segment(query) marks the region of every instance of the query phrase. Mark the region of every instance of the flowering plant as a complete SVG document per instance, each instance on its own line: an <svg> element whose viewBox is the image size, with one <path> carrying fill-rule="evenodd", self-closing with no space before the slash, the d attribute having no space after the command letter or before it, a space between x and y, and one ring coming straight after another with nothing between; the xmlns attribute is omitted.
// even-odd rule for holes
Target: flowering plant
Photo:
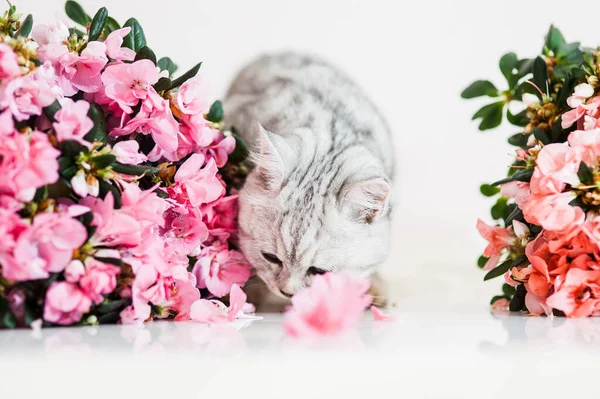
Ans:
<svg viewBox="0 0 600 399"><path fill-rule="evenodd" d="M600 49L585 49L578 43L567 43L558 29L550 27L541 55L533 59L520 59L513 53L504 54L498 65L507 81L507 90L499 90L490 81L480 80L473 83L462 92L463 99L485 96L497 99L478 110L472 119L480 119L479 130L497 128L505 114L508 122L521 130L507 140L516 147L514 159L506 177L490 185L481 185L481 194L498 199L490 212L497 225L491 226L478 219L477 228L488 243L478 265L488 271L485 280L500 276L504 277L503 293L491 299L495 308L507 307L512 311L526 311L532 314L561 315L580 317L600 314ZM515 106L521 106L518 113Z"/></svg>
<svg viewBox="0 0 600 399"><path fill-rule="evenodd" d="M208 103L206 81L198 74L200 63L175 79L177 67L169 57L158 59L146 43L144 31L136 19L129 19L121 27L103 7L91 18L77 2L67 0L65 13L81 27L68 27L63 21L33 27L31 14L22 20L13 5L0 19L0 259L0 327L10 328L42 323L46 325L92 324L117 322L132 323L157 318L189 319L193 303L197 314L209 304L208 312L233 318L245 308L245 296L239 288L250 278L251 268L234 246L237 210L235 193L243 176L247 149L234 132L224 131L222 103ZM229 309L207 300L231 294L235 298Z"/></svg>

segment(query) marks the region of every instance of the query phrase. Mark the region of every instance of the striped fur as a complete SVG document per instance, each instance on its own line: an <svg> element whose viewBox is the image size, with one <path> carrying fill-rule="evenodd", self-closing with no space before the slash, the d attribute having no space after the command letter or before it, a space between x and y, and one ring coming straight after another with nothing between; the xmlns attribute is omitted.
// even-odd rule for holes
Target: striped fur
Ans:
<svg viewBox="0 0 600 399"><path fill-rule="evenodd" d="M229 124L236 127L253 149L254 168L240 194L240 243L244 253L270 289L277 294L281 291L292 294L311 282L311 267L327 271L342 271L356 275L368 275L376 271L388 253L391 207L390 197L394 166L390 132L382 116L361 90L345 75L317 58L291 53L263 56L242 70L231 85L224 104ZM262 252L276 255L282 261L282 265L266 261Z"/></svg>

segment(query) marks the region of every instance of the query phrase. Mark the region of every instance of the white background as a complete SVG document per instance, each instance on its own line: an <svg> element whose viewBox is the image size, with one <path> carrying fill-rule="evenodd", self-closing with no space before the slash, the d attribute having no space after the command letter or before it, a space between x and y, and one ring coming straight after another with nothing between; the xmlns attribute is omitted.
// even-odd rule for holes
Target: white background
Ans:
<svg viewBox="0 0 600 399"><path fill-rule="evenodd" d="M144 27L149 44L158 56L170 55L184 71L199 61L204 61L201 72L212 84L215 99L222 96L233 74L254 56L267 51L297 49L322 54L344 69L362 85L387 116L394 132L398 167L399 207L397 211L392 254L385 270L390 277L399 282L396 290L401 302L416 298L427 299L430 304L467 301L482 307L500 283L480 283L483 274L476 269L475 262L484 245L474 227L478 216L488 217L489 201L478 195L479 184L502 177L509 162L510 147L504 140L517 130L508 126L481 134L469 119L482 103L462 101L458 95L466 85L478 78L489 78L503 89L503 80L497 68L497 61L504 52L512 50L524 58L538 54L548 27L553 22L562 30L568 40L583 39L586 45L596 45L599 35L593 5L581 4L568 12L565 1L412 1L335 1L229 0L193 1L105 0L81 2L91 16L103 4L120 23L134 15ZM22 12L34 14L36 23L47 22L63 14L63 0L14 0Z"/></svg>

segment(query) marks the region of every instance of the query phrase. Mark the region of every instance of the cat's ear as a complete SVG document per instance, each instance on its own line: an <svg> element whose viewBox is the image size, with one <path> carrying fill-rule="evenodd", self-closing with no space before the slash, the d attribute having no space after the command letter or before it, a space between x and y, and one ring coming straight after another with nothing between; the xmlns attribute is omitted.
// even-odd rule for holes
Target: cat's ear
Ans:
<svg viewBox="0 0 600 399"><path fill-rule="evenodd" d="M377 220L379 217L387 212L389 205L389 200L391 189L390 183L386 179L379 177L369 179L355 182L347 183L340 193L343 210L350 219L360 223L370 224Z"/></svg>
<svg viewBox="0 0 600 399"><path fill-rule="evenodd" d="M255 149L252 155L252 159L255 166L255 171L260 183L266 189L274 191L282 187L285 176L285 164L283 160L289 155L290 150L285 141L282 137L263 128L259 123L255 123L253 129L253 136L256 141Z"/></svg>

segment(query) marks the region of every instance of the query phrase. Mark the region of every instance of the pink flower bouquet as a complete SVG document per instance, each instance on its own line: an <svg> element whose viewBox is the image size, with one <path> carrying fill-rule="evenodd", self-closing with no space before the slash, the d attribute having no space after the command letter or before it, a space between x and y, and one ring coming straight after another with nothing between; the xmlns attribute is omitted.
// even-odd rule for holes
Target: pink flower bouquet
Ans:
<svg viewBox="0 0 600 399"><path fill-rule="evenodd" d="M551 26L540 56L534 59L520 59L513 53L505 54L500 61L500 68L507 81L507 89L499 90L488 80L477 80L463 91L462 98L489 96L495 101L481 108L473 117L480 120L480 131L498 127L505 115L509 123L521 130L507 140L516 147L515 157L506 177L490 185L481 185L481 192L488 197L499 197L491 212L496 225L489 225L479 220L476 227L488 243L478 265L488 271L485 280L500 276L504 277L503 293L491 299L494 308L507 307L512 311L573 317L600 316L600 50L583 48L577 43L567 43L559 31Z"/></svg>
<svg viewBox="0 0 600 399"><path fill-rule="evenodd" d="M61 22L33 27L31 15L21 20L13 5L0 19L0 328L24 327L39 319L45 325L93 324L119 322L132 323L158 318L189 319L193 303L198 309L205 301L235 293L235 313L245 305L240 289L249 278L252 270L233 244L237 212L235 191L245 169L241 163L248 152L236 135L223 130L223 111L220 102L209 104L205 81L198 73L200 64L175 79L176 65L167 57L158 59L148 46L141 26L133 17L120 26L103 7L91 19L77 3L68 0L65 12L81 27L70 27Z"/></svg>

